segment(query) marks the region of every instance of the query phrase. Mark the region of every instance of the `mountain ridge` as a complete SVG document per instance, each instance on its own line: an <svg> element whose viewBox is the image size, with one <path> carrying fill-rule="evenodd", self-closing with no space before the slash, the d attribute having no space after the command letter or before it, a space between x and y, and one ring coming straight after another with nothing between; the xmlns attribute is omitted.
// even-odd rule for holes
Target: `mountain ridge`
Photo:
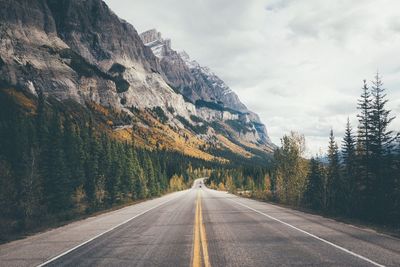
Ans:
<svg viewBox="0 0 400 267"><path fill-rule="evenodd" d="M155 55L151 48L145 45L134 27L120 18L101 0L80 1L76 0L30 0L0 0L2 8L0 22L1 47L0 52L0 70L2 87L14 87L35 94L40 91L61 101L72 99L83 105L90 103L118 112L129 118L123 126L111 120L111 126L117 134L130 129L139 132L146 129L148 135L161 135L160 140L154 142L168 143L167 149L176 149L174 142L179 139L180 147L191 148L182 151L193 151L192 156L203 154L212 160L215 149L231 151L246 157L256 156L250 151L254 149L264 153L270 153L275 147L269 140L265 128L258 119L253 119L251 113L237 112L208 98L198 97L195 101L181 91L179 85L185 85L187 90L196 93L193 87L199 79L190 74L190 70L179 54L171 49L170 54L181 62L181 69L177 68L169 61L163 61ZM179 72L182 77L173 84L171 77ZM156 127L168 129L160 133ZM158 127L150 117L156 118ZM169 73L165 70L172 66Z"/></svg>

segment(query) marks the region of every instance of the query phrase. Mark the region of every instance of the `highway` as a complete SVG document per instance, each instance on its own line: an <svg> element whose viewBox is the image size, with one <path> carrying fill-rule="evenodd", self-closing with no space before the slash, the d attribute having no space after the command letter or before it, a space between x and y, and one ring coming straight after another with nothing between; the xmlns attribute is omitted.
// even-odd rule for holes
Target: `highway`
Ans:
<svg viewBox="0 0 400 267"><path fill-rule="evenodd" d="M195 181L193 188L144 202L74 223L0 246L0 266L194 266L400 266L400 240L396 238L318 216L266 203L239 197L223 192L207 189L200 179Z"/></svg>

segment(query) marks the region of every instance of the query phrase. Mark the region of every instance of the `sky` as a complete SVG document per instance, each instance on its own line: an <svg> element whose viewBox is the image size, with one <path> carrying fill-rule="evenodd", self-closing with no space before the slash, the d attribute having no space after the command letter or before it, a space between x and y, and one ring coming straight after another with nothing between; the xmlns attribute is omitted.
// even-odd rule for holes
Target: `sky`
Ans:
<svg viewBox="0 0 400 267"><path fill-rule="evenodd" d="M356 106L364 78L370 83L377 71L381 74L389 101L388 108L392 109L392 115L397 116L390 128L400 131L400 0L360 0L356 1L338 0L168 0L104 0L119 17L131 23L140 32L154 28L160 31L164 38L172 39L172 48L178 51L183 50L202 65L208 66L230 86L249 109L259 114L273 142L279 145L281 136L294 131L305 134L308 156L326 152L330 128L332 128L340 145L348 116L354 128L357 128Z"/></svg>

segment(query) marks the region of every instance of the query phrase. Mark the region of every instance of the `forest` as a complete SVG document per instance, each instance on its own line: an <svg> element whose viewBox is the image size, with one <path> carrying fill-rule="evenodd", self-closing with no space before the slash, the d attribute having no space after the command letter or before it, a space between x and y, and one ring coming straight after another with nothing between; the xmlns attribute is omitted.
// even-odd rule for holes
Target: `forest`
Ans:
<svg viewBox="0 0 400 267"><path fill-rule="evenodd" d="M0 90L0 241L5 241L15 235L70 220L115 206L133 203L138 200L160 196L165 193L188 188L195 178L208 175L205 168L212 169L215 163L185 156L179 153L163 150L147 150L135 146L134 140L122 141L111 136L91 113L78 105L65 104L41 94L31 103L24 98L22 92Z"/></svg>
<svg viewBox="0 0 400 267"><path fill-rule="evenodd" d="M400 224L400 141L399 134L390 130L390 124L395 118L387 107L388 100L379 74L376 74L370 87L364 79L361 93L357 103L358 124L355 130L351 124L349 118L345 127L345 134L339 145L335 139L334 130L330 130L327 147L327 155L317 155L309 159L305 159L305 139L303 135L293 132L281 138L281 147L274 152L273 167L266 169L260 169L258 175L249 176L244 168L217 169L212 172L208 183L211 187L257 198L298 207L306 208L327 215L337 217L352 218L381 225L393 226L397 228Z"/></svg>
<svg viewBox="0 0 400 267"><path fill-rule="evenodd" d="M105 123L111 116L102 119L92 110L72 101L60 101L52 97L46 97L40 91L37 97L16 89L0 89L0 242L13 239L21 235L86 216L98 212L127 205L142 200L160 196L166 193L186 189L191 186L194 179L209 176L212 170L236 165L240 161L253 177L264 163L261 157L256 161L246 160L238 155L229 155L232 159L230 163L223 163L219 161L207 161L185 155L179 152L156 148L146 149L136 144L133 132L130 140L121 140L112 135L112 129ZM126 123L131 119L124 114L113 116L116 122L120 121Z"/></svg>

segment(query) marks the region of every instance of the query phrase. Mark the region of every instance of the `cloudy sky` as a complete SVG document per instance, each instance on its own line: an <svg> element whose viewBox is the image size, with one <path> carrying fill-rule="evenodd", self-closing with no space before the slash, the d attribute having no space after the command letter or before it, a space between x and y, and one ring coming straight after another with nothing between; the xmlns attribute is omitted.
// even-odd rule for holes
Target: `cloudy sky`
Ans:
<svg viewBox="0 0 400 267"><path fill-rule="evenodd" d="M162 32L164 37L172 39L172 45L175 50L185 50L193 58L203 65L208 66L226 82L249 108L259 114L266 125L270 136L276 144L280 144L280 138L292 130L302 133L306 136L309 154L325 151L330 128L334 129L338 138L342 137L347 116L356 127L356 102L360 93L363 79L372 80L377 70L381 73L390 101L388 105L398 117L391 127L400 130L400 0L361 0L357 1L339 0L153 0L106 0L106 2L117 15L133 24L140 33L153 27Z"/></svg>

